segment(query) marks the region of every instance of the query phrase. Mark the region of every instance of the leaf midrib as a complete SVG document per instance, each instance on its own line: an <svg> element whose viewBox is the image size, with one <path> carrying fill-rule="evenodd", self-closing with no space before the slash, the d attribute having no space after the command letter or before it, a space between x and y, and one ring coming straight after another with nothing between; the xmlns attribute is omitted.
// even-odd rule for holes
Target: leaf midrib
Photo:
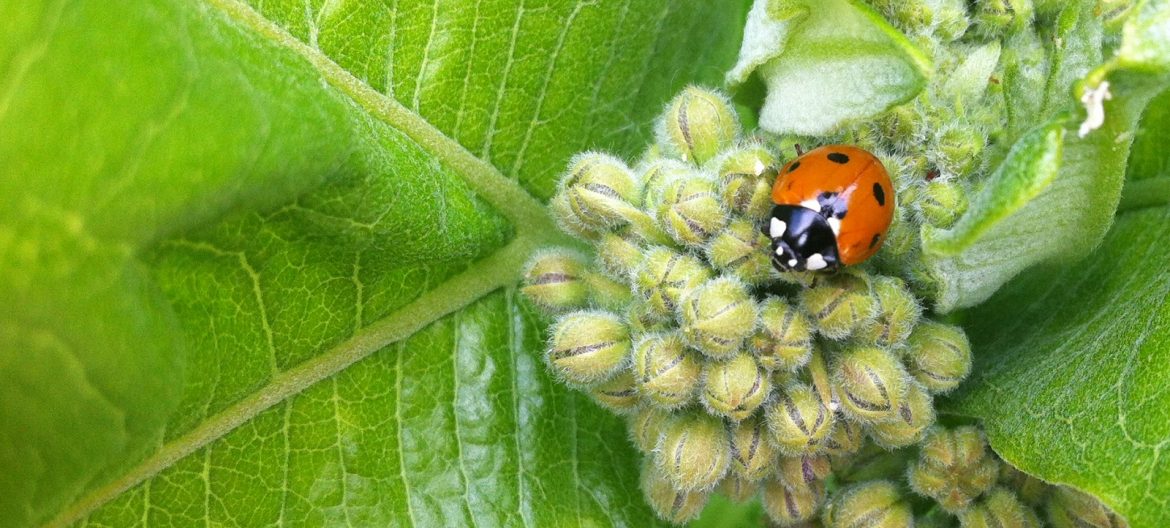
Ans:
<svg viewBox="0 0 1170 528"><path fill-rule="evenodd" d="M162 445L151 456L112 481L83 495L44 525L54 527L71 525L111 500L242 425L265 410L306 389L395 342L406 338L433 322L468 305L492 291L515 282L524 263L535 250L551 245L575 245L579 244L559 230L541 202L491 164L479 158L417 114L390 97L380 94L317 50L305 44L239 0L206 0L207 4L261 38L292 51L310 63L328 83L347 96L374 117L405 134L464 180L471 190L511 223L516 233L514 240L474 265L421 295L418 299L357 331L354 335L317 356L273 377L268 383L250 395L204 420L184 435Z"/></svg>

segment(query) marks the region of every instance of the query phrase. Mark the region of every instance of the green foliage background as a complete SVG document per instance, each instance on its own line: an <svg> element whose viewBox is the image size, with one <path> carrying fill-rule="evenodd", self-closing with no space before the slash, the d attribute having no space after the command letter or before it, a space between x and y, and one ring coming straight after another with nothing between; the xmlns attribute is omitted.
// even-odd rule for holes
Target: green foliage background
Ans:
<svg viewBox="0 0 1170 528"><path fill-rule="evenodd" d="M521 264L538 247L564 242L541 206L571 153L596 148L635 157L663 103L688 82L718 85L734 62L748 5L712 2L501 0L374 3L210 0L0 1L0 525L83 524L99 526L223 524L574 525L646 526L655 522L637 487L637 459L620 421L552 381L540 359L545 321L518 299L514 286ZM1101 248L1080 263L1024 275L982 307L963 315L976 347L980 373L952 403L955 411L983 418L999 454L1031 473L1096 492L1141 527L1165 525L1170 472L1161 452L1170 437L1165 253L1166 155L1161 147L1170 100L1161 96L1150 109L1135 145L1129 177L1142 187L1125 193L1121 217ZM1165 43L1152 62L1116 66L1152 75L1165 69ZM1154 28L1166 28L1165 7L1149 1Z"/></svg>

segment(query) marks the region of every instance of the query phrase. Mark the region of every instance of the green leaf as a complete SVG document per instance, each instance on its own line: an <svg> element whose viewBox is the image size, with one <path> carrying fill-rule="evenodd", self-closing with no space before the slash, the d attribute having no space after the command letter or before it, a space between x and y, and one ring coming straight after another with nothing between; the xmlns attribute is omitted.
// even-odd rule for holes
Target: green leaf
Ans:
<svg viewBox="0 0 1170 528"><path fill-rule="evenodd" d="M511 286L531 251L561 239L537 198L550 194L570 152L600 147L631 156L640 150L663 103L685 83L716 81L733 58L744 11L700 3L493 2L401 5L339 3L123 0L111 2L0 2L0 269L0 435L0 525L234 524L652 524L637 487L637 466L621 420L550 380L540 359L544 322L521 303Z"/></svg>
<svg viewBox="0 0 1170 528"><path fill-rule="evenodd" d="M1109 226L1120 197L1129 148L1146 104L1167 86L1166 69L1120 55L1090 73L1075 91L1080 95L1105 83L1111 98L1103 102L1104 121L1093 128L1087 115L1074 121L1064 110L1074 105L1073 97L1067 94L1075 73L1091 60L1100 41L1100 21L1090 16L1089 7L1068 6L1059 18L1058 29L1064 41L1047 61L1047 90L1042 98L1024 93L1028 79L1012 79L1005 91L1007 107L1015 109L1016 117L1009 119L1008 136L1012 131L1011 120L1048 119L1044 123L1021 134L993 174L983 183L970 208L952 229L943 230L924 225L922 232L924 259L935 282L936 309L943 312L979 304L1020 271L1039 263L1083 258L1099 243ZM1157 17L1163 14L1142 7L1127 24L1122 49L1146 49L1131 40L1146 39L1153 48L1167 35L1150 29L1144 32L1133 29L1148 23L1142 17ZM1009 54L1008 78L1013 59Z"/></svg>
<svg viewBox="0 0 1170 528"><path fill-rule="evenodd" d="M847 122L872 117L891 107L909 101L923 88L932 68L930 60L903 35L864 3L848 0L813 2L801 0L756 0L750 12L737 65L727 76L730 84L742 84L755 72L767 83L767 95L760 113L760 126L769 132L822 135Z"/></svg>
<svg viewBox="0 0 1170 528"><path fill-rule="evenodd" d="M1170 253L1164 233L1170 218L1170 196L1165 196L1161 206L1123 213L1101 247L1083 264L1032 270L1019 277L981 306L962 315L972 340L976 359L975 373L952 398L939 404L942 410L981 418L994 449L1008 462L1047 481L1071 485L1095 495L1127 518L1131 526L1170 526L1170 467L1162 459L1170 432L1170 342L1170 276L1164 272Z"/></svg>

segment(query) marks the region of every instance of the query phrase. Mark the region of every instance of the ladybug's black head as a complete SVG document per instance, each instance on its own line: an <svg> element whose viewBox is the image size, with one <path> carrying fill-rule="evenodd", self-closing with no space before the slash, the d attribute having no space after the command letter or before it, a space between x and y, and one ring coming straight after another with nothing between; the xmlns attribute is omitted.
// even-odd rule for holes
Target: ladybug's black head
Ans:
<svg viewBox="0 0 1170 528"><path fill-rule="evenodd" d="M778 271L807 271L834 270L839 266L836 236L825 218L817 211L800 206L788 205L777 205L773 209L764 231L772 241L772 262Z"/></svg>

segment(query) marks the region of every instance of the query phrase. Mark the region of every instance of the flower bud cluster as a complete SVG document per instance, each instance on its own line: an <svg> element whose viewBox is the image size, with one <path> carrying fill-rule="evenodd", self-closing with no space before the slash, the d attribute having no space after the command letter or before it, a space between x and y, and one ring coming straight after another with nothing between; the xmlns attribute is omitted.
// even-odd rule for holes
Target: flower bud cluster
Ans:
<svg viewBox="0 0 1170 528"><path fill-rule="evenodd" d="M772 521L785 527L818 520L832 500L842 527L881 511L879 526L895 526L910 516L902 491L876 484L829 496L830 479L838 468L868 466L864 459L921 441L936 421L932 396L952 389L971 369L970 347L960 329L928 320L905 280L852 268L833 274L776 272L770 262L770 241L761 230L771 207L771 189L780 161L777 151L755 139L742 138L733 109L721 94L690 87L669 104L658 125L658 143L633 167L605 153L584 153L572 159L551 206L561 226L593 246L591 257L561 249L537 254L525 271L523 292L532 303L557 318L550 331L546 363L562 381L591 395L597 403L627 417L632 443L647 456L641 485L647 500L663 519L680 524L696 516L711 493L720 492L737 501L759 497ZM898 478L906 462L894 456L888 470L873 478Z"/></svg>

